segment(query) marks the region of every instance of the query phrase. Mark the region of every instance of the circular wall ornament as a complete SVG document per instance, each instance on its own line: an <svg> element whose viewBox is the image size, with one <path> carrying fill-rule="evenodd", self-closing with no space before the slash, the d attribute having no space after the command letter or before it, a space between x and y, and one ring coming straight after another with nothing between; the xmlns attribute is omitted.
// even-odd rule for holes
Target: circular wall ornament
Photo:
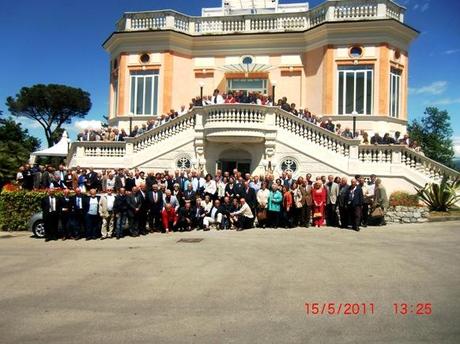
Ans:
<svg viewBox="0 0 460 344"><path fill-rule="evenodd" d="M181 170L183 170L190 169L192 165L191 160L190 161L189 157L183 156L181 157L179 157L176 161L176 167Z"/></svg>
<svg viewBox="0 0 460 344"><path fill-rule="evenodd" d="M359 46L351 46L349 50L349 56L354 59L362 57L364 52L363 48Z"/></svg>
<svg viewBox="0 0 460 344"><path fill-rule="evenodd" d="M246 64L247 65L252 64L254 60L252 56L246 55L248 56L243 56L241 59L242 64Z"/></svg>
<svg viewBox="0 0 460 344"><path fill-rule="evenodd" d="M150 57L149 54L145 53L143 53L140 57L140 59L141 63L145 63L144 64L149 62L150 61Z"/></svg>
<svg viewBox="0 0 460 344"><path fill-rule="evenodd" d="M295 159L290 157L287 157L282 159L280 164L280 168L283 172L287 172L296 173L296 172L298 169L298 163Z"/></svg>

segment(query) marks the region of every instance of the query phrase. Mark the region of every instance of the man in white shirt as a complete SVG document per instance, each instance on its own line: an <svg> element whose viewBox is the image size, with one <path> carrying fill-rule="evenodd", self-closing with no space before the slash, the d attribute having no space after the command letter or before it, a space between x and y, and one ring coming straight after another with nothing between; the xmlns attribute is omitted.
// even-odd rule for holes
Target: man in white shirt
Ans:
<svg viewBox="0 0 460 344"><path fill-rule="evenodd" d="M114 219L113 208L115 197L112 192L112 188L107 188L107 194L102 196L99 202L99 214L102 219L101 234L101 240L112 237L114 226Z"/></svg>
<svg viewBox="0 0 460 344"><path fill-rule="evenodd" d="M210 225L215 224L219 226L222 220L222 215L219 211L220 206L220 202L219 200L215 200L214 204L210 209L206 216L205 216L203 220L204 230L208 230L210 229Z"/></svg>
<svg viewBox="0 0 460 344"><path fill-rule="evenodd" d="M254 217L254 216L251 209L247 203L246 202L244 198L240 199L241 208L237 211L230 214L233 217L238 216L236 223L237 229L238 230L249 229L253 227Z"/></svg>
<svg viewBox="0 0 460 344"><path fill-rule="evenodd" d="M220 91L217 89L215 89L213 93L213 96L211 98L211 102L210 100L211 105L223 104L224 103L224 99L223 98L219 93Z"/></svg>
<svg viewBox="0 0 460 344"><path fill-rule="evenodd" d="M100 226L99 221L99 214L98 210L99 206L99 200L96 194L96 190L91 188L90 193L90 197L87 198L86 213L85 221L86 227L86 240L92 240L96 239L99 227Z"/></svg>

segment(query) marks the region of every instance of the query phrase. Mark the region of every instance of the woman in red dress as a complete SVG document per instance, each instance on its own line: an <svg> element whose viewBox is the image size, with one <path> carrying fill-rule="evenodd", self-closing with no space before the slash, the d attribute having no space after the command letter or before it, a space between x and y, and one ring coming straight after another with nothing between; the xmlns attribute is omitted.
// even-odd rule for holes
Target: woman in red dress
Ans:
<svg viewBox="0 0 460 344"><path fill-rule="evenodd" d="M324 220L324 211L326 200L326 191L322 184L319 180L314 183L314 186L312 191L313 205L313 225L319 228L323 224Z"/></svg>

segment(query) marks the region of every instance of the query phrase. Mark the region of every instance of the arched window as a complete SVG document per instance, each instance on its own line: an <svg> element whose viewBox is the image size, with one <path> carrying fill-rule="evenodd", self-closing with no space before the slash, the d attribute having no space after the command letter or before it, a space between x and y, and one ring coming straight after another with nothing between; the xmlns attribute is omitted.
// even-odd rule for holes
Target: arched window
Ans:
<svg viewBox="0 0 460 344"><path fill-rule="evenodd" d="M292 158L284 158L281 162L280 166L282 171L285 172L289 172L294 173L296 172L298 168L298 164L296 160Z"/></svg>
<svg viewBox="0 0 460 344"><path fill-rule="evenodd" d="M189 158L184 156L177 159L176 163L176 167L181 170L191 169L191 162Z"/></svg>

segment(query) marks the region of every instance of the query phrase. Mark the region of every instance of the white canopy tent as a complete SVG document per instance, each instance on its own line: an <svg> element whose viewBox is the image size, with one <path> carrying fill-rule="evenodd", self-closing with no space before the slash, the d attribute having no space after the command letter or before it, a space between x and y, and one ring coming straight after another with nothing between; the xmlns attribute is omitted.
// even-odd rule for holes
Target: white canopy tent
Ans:
<svg viewBox="0 0 460 344"><path fill-rule="evenodd" d="M35 163L36 157L39 156L54 156L65 157L67 156L70 143L71 142L66 131L64 131L60 140L60 141L51 147L31 153L29 161L30 165L31 164Z"/></svg>

